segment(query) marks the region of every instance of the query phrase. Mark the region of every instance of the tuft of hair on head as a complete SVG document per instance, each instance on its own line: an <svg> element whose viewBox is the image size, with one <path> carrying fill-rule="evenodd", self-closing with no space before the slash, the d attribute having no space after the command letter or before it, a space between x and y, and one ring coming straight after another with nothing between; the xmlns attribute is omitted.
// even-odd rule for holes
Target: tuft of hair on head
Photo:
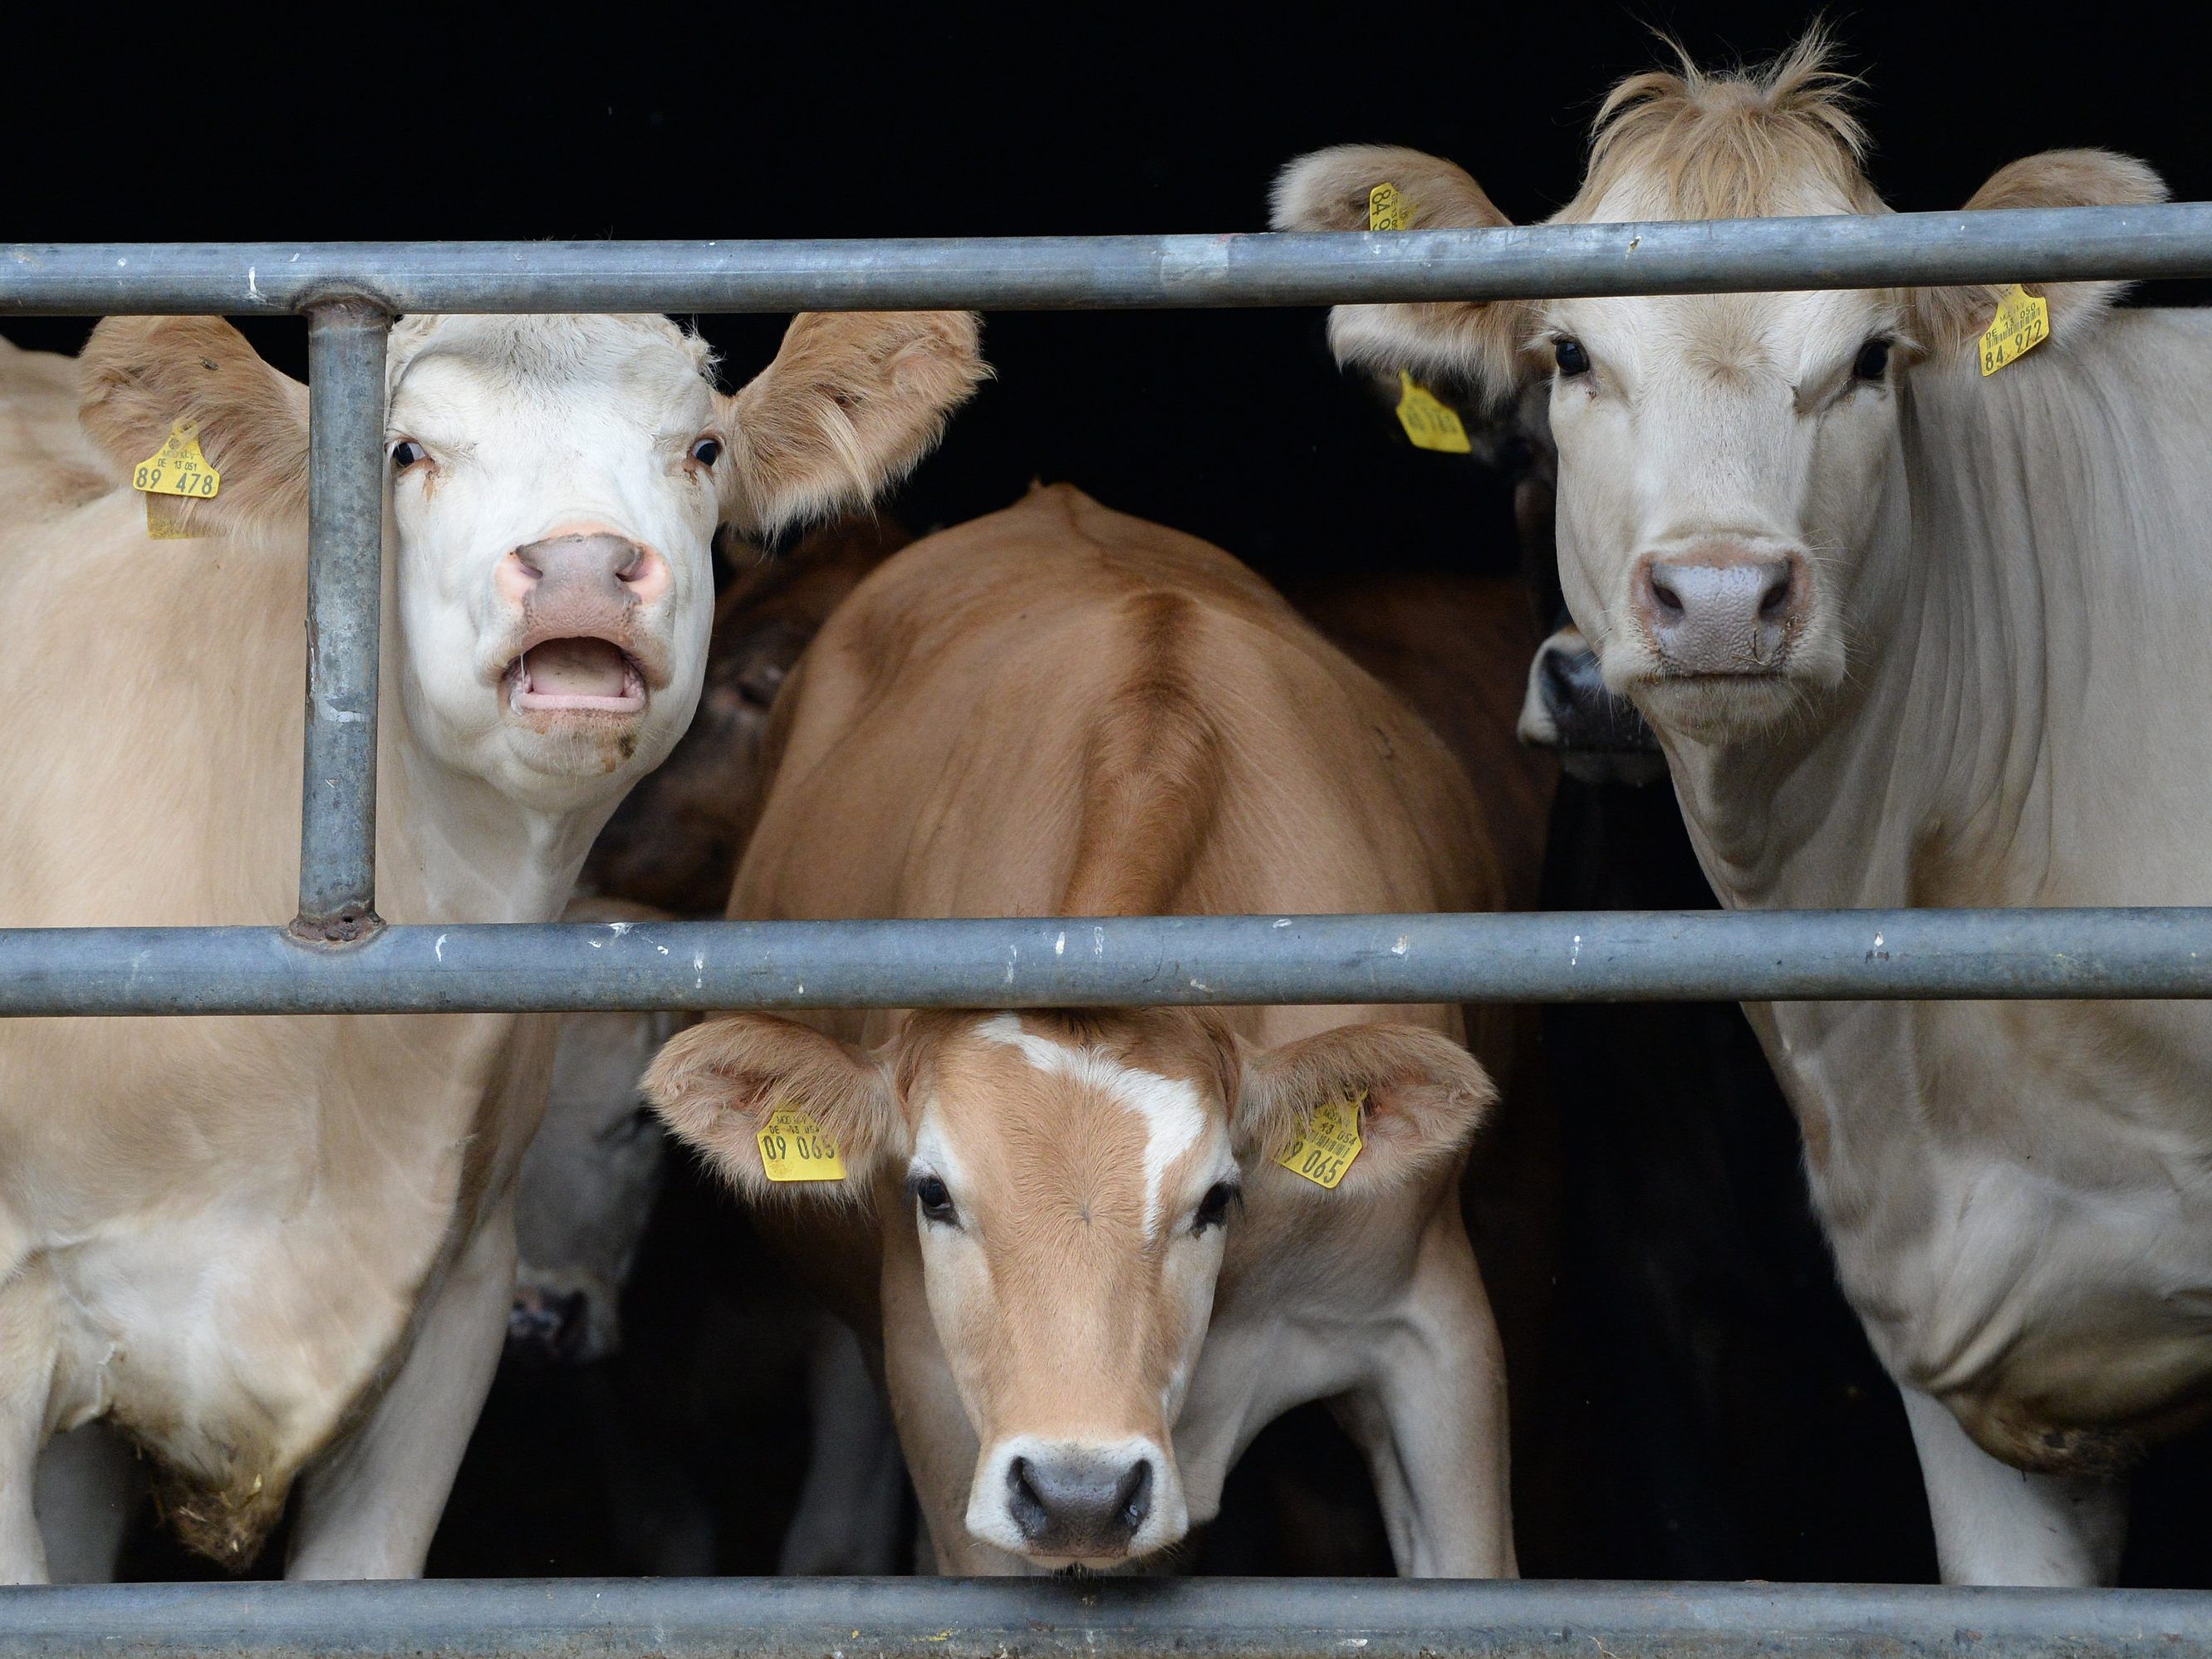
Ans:
<svg viewBox="0 0 2212 1659"><path fill-rule="evenodd" d="M1557 220L1588 222L1607 198L1624 189L1649 204L1645 211L1684 219L1769 216L1818 198L1830 198L1853 212L1878 212L1883 207L1863 170L1869 140L1852 106L1861 78L1838 67L1838 48L1823 21L1815 21L1788 51L1766 64L1711 72L1698 66L1679 41L1663 33L1659 37L1677 59L1677 69L1649 70L1625 78L1607 94L1593 125L1588 167L1582 187Z"/></svg>

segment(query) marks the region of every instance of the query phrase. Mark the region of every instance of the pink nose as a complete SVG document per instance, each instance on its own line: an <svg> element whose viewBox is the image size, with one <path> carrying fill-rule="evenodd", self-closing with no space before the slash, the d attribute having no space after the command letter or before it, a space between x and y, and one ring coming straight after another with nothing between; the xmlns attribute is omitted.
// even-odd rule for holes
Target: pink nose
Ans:
<svg viewBox="0 0 2212 1659"><path fill-rule="evenodd" d="M1736 544L1716 544L1687 553L1643 560L1636 578L1635 605L1665 668L1683 674L1754 675L1777 671L1803 624L1809 587L1802 554L1756 552Z"/></svg>
<svg viewBox="0 0 2212 1659"><path fill-rule="evenodd" d="M538 621L552 625L568 615L579 622L602 623L611 611L617 613L653 598L666 583L665 564L650 550L613 533L581 533L549 538L514 550L500 574L501 588L525 604Z"/></svg>

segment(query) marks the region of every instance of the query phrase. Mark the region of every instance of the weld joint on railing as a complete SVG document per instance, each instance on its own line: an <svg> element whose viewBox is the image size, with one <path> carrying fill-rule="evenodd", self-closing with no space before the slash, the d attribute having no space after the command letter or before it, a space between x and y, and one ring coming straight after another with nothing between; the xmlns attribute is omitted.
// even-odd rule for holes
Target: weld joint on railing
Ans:
<svg viewBox="0 0 2212 1659"><path fill-rule="evenodd" d="M389 322L399 314L399 307L387 297L365 288L349 285L325 284L306 289L295 304L295 313L304 319L319 312L331 312L360 323Z"/></svg>
<svg viewBox="0 0 2212 1659"><path fill-rule="evenodd" d="M350 903L331 914L311 915L304 912L295 915L285 931L295 942L319 947L353 946L367 943L382 933L387 924L371 907Z"/></svg>

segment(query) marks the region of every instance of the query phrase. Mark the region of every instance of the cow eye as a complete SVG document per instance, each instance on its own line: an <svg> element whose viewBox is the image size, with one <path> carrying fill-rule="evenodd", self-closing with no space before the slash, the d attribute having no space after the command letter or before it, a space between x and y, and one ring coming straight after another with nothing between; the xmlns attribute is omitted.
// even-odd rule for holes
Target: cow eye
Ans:
<svg viewBox="0 0 2212 1659"><path fill-rule="evenodd" d="M1888 366L1892 343L1886 338L1877 337L1867 341L1861 348L1854 362L1852 373L1856 380L1871 382L1881 380Z"/></svg>
<svg viewBox="0 0 2212 1659"><path fill-rule="evenodd" d="M611 1144L623 1144L635 1140L653 1130L657 1125L657 1115L651 1105L641 1103L632 1111L616 1120L601 1133L601 1140Z"/></svg>
<svg viewBox="0 0 2212 1659"><path fill-rule="evenodd" d="M933 1175L921 1175L912 1179L909 1188L925 1219L939 1224L957 1225L957 1213L948 1188L941 1179Z"/></svg>
<svg viewBox="0 0 2212 1659"><path fill-rule="evenodd" d="M428 459L428 453L423 445L414 440L403 438L393 444L392 450L392 462L395 472L402 471Z"/></svg>
<svg viewBox="0 0 2212 1659"><path fill-rule="evenodd" d="M1581 342L1571 337L1559 337L1553 342L1555 362L1559 374L1566 377L1578 376L1588 373L1592 366L1587 353Z"/></svg>
<svg viewBox="0 0 2212 1659"><path fill-rule="evenodd" d="M1224 1224L1231 1206L1242 1197L1237 1184L1221 1181L1211 1187L1203 1196L1194 1216L1192 1229L1194 1235L1203 1234L1208 1228Z"/></svg>
<svg viewBox="0 0 2212 1659"><path fill-rule="evenodd" d="M697 439L690 449L690 459L701 465L711 468L720 458L723 449L720 441L710 435Z"/></svg>

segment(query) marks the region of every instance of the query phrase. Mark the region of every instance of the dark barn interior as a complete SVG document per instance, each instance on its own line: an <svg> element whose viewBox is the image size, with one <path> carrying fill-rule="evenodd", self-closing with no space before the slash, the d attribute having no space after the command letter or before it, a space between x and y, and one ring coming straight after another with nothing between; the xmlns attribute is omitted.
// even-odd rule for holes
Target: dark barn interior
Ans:
<svg viewBox="0 0 2212 1659"><path fill-rule="evenodd" d="M386 14L341 68L336 27L242 52L131 56L104 35L96 113L60 46L0 110L10 141L9 236L19 240L809 237L1259 230L1274 170L1304 151L1351 139L1413 145L1460 160L1516 220L1540 219L1573 191L1589 119L1610 82L1658 59L1663 27L1703 62L1767 55L1810 19L1784 8L1679 1L1665 6L1404 7L1377 12L983 16L782 7L531 22L475 40ZM1531 1577L1926 1582L1936 1567L1903 1412L1837 1290L1806 1197L1796 1128L1742 1018L1732 1007L1673 1005L1544 1010L1542 1066L1557 1176L1537 1364L1516 1389L1521 1568ZM984 342L996 375L886 514L921 532L1005 507L1034 480L1073 482L1111 506L1205 536L1285 586L1369 574L1519 572L1511 454L1458 458L1412 448L1382 398L1336 371L1312 310L993 314ZM574 1370L501 1376L430 1562L447 1575L771 1571L808 1450L802 1300L718 1188L685 1167L664 1196L630 1285L621 1353ZM2183 200L2212 196L2197 54L2160 24L2076 13L2033 51L2000 44L1990 9L1880 7L1832 17L1849 66L1863 72L1874 178L1898 209L1953 207L2002 161L2052 146L2100 144L2147 158ZM1391 1560L1359 1460L1316 1408L1276 1424L1247 1460L1191 1564L1223 1572L1388 1573ZM1562 781L1549 826L1543 896L1553 908L1710 905L1668 789ZM2209 1587L2207 1444L2181 1442L2142 1473L2124 1583ZM701 317L733 384L771 354L782 318ZM91 319L9 319L3 332L21 346L75 351ZM303 326L258 321L245 331L272 362L305 376ZM149 1529L130 1556L136 1577L207 1572ZM2196 304L2212 295L2179 283L2136 294L2135 303Z"/></svg>

